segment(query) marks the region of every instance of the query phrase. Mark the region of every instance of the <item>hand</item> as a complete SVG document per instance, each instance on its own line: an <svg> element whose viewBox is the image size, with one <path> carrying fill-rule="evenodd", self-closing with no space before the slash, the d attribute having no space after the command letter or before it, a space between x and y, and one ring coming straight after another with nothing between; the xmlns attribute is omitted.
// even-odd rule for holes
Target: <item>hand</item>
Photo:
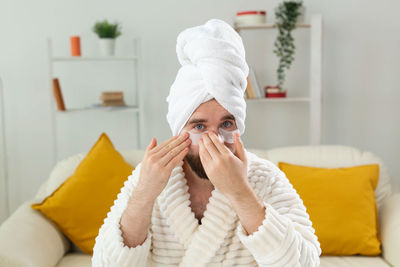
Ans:
<svg viewBox="0 0 400 267"><path fill-rule="evenodd" d="M247 159L243 144L237 132L234 137L235 154L232 153L213 132L209 132L202 135L199 144L199 155L205 171L213 185L222 193L229 198L239 196L243 190L243 188L250 186L247 179Z"/></svg>
<svg viewBox="0 0 400 267"><path fill-rule="evenodd" d="M140 175L137 188L153 199L156 199L163 190L167 184L172 171L185 156L189 150L191 140L188 133L175 136L165 141L157 147L157 139L152 138L151 142L146 149L145 156L141 163Z"/></svg>

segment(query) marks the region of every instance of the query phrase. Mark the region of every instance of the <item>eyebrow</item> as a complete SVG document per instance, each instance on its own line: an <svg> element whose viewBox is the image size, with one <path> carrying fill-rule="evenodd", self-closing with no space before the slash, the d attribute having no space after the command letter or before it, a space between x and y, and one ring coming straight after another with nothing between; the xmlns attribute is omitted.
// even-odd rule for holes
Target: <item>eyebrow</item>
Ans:
<svg viewBox="0 0 400 267"><path fill-rule="evenodd" d="M195 118L193 119L192 119L188 122L188 126L189 125L197 123L201 123L206 122L208 121L205 119L198 118L200 119ZM228 119L236 121L235 120L235 119L233 115L229 114L224 116L220 119L221 121L226 120Z"/></svg>

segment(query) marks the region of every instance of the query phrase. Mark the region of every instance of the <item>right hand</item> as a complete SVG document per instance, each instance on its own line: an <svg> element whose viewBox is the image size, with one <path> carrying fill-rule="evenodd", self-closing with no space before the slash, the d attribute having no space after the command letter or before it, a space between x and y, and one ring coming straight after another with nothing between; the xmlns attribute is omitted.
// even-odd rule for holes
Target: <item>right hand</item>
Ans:
<svg viewBox="0 0 400 267"><path fill-rule="evenodd" d="M185 156L189 150L189 147L191 143L191 139L189 138L189 133L185 132L184 134L174 136L157 146L157 140L152 137L151 143L147 146L144 158L141 163L140 175L137 187L148 196L155 200L163 190L167 184L172 171L176 166Z"/></svg>

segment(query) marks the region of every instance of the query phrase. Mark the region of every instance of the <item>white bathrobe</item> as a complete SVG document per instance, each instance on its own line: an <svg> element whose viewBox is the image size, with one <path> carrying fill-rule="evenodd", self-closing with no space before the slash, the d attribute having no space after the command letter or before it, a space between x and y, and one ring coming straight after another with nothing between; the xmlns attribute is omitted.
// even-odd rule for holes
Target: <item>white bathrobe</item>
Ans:
<svg viewBox="0 0 400 267"><path fill-rule="evenodd" d="M190 206L188 187L182 167L183 161L173 169L168 184L156 200L153 210L150 227L147 233L147 237L143 244L135 247L124 246L119 222L138 181L140 170L140 162L128 178L119 194L99 231L94 248L92 260L93 266L224 266L319 266L321 253L320 244L315 233L303 202L283 172L272 162L261 158L246 150L248 161L248 176L249 182L266 207L266 215L258 230L250 235L246 233L235 211L226 197L215 188L206 207L202 220L202 224L199 224Z"/></svg>

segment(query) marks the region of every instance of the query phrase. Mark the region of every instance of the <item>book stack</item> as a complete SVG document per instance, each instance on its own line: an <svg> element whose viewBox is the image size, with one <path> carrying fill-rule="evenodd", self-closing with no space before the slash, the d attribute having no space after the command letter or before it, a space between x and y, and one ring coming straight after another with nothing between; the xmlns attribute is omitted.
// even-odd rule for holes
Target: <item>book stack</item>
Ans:
<svg viewBox="0 0 400 267"><path fill-rule="evenodd" d="M101 96L100 99L102 102L102 106L124 106L126 105L124 100L123 97L123 92L121 91L104 91Z"/></svg>

